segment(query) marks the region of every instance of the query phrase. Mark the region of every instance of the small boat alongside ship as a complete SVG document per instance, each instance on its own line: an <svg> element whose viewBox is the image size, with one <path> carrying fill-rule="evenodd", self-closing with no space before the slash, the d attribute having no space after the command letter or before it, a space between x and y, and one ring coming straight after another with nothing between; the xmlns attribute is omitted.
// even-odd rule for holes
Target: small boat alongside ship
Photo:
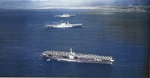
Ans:
<svg viewBox="0 0 150 78"><path fill-rule="evenodd" d="M81 24L71 24L67 21L68 22L61 22L60 24L56 25L47 25L44 27L49 28L66 28L77 27L81 27L83 25Z"/></svg>
<svg viewBox="0 0 150 78"><path fill-rule="evenodd" d="M96 63L107 64L111 64L115 61L112 56L101 56L93 54L88 54L78 53L72 52L72 49L70 49L70 52L58 51L47 51L43 52L41 56L42 56L48 60L46 61L54 60L61 61L76 62L91 63Z"/></svg>
<svg viewBox="0 0 150 78"><path fill-rule="evenodd" d="M74 17L75 15L64 14L62 15L56 15L53 17Z"/></svg>

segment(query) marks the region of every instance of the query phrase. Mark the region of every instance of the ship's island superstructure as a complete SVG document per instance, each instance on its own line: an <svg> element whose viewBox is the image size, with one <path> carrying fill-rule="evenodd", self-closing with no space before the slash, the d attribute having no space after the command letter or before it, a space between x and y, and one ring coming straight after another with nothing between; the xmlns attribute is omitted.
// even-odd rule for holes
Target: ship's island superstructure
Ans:
<svg viewBox="0 0 150 78"><path fill-rule="evenodd" d="M42 53L42 56L48 60L46 61L50 61L52 59L60 61L76 62L93 63L97 63L108 64L112 64L114 61L112 57L113 56L101 56L93 54L88 54L78 53L72 52L72 49L70 49L70 52L58 51L46 51Z"/></svg>

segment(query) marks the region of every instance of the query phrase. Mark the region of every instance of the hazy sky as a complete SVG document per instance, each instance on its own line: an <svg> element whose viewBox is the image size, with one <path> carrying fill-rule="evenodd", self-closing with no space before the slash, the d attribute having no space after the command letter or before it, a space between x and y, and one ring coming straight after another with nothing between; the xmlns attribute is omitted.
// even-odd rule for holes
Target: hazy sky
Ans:
<svg viewBox="0 0 150 78"><path fill-rule="evenodd" d="M150 0L0 0L0 8L7 9L12 9L23 8L21 9L28 8L35 8L50 7L79 7L83 6L85 7L90 6L88 7L101 6L113 6L118 5L116 6L120 5L118 6L123 5L149 5L150 1Z"/></svg>

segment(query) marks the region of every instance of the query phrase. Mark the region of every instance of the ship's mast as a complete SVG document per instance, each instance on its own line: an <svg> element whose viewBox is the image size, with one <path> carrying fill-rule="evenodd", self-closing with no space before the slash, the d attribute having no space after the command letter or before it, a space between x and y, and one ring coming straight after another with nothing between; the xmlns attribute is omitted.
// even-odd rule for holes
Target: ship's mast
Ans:
<svg viewBox="0 0 150 78"><path fill-rule="evenodd" d="M70 53L72 53L72 48L70 48Z"/></svg>

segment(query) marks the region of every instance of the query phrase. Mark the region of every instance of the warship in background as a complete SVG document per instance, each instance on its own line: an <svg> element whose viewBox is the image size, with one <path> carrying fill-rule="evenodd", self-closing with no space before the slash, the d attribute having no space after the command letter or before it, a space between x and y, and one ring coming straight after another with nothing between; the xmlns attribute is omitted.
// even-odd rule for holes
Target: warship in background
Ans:
<svg viewBox="0 0 150 78"><path fill-rule="evenodd" d="M83 25L81 24L70 24L68 21L66 22L61 21L61 24L55 25L47 25L44 27L49 28L64 28L77 27L81 27Z"/></svg>
<svg viewBox="0 0 150 78"><path fill-rule="evenodd" d="M72 17L76 15L63 14L64 15L56 15L53 17Z"/></svg>
<svg viewBox="0 0 150 78"><path fill-rule="evenodd" d="M58 51L46 51L42 53L42 56L48 60L46 61L50 61L52 59L60 61L76 62L91 63L96 63L107 64L111 64L115 61L112 56L101 56L93 54L88 54L78 53L72 52L72 49L70 49L70 52Z"/></svg>

